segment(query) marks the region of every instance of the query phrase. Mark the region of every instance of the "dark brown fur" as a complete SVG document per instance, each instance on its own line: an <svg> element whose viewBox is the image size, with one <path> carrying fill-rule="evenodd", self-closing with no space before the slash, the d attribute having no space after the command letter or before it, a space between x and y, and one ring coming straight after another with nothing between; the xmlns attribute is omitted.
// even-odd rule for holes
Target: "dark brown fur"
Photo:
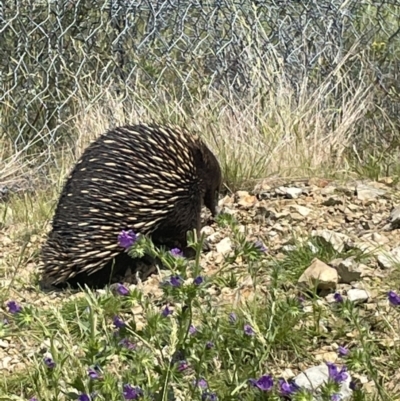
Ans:
<svg viewBox="0 0 400 401"><path fill-rule="evenodd" d="M117 242L119 231L131 229L138 233L150 235L156 245L187 247L186 234L189 230L201 228L200 215L202 204L209 208L214 217L216 213L217 199L221 184L221 171L217 159L200 139L177 127L139 124L141 125L119 127L105 133L87 148L69 176L60 196L55 212L51 231L41 253L43 279L46 284L68 283L101 286L109 281L112 265L117 272L132 262Z"/></svg>

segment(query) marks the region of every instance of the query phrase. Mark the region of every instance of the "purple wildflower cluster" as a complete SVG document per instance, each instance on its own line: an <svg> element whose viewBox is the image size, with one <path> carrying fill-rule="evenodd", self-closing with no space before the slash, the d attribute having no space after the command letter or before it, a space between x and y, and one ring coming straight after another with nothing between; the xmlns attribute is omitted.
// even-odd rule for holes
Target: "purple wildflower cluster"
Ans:
<svg viewBox="0 0 400 401"><path fill-rule="evenodd" d="M394 291L392 290L388 292L388 299L391 305L395 306L399 306L400 304L400 295L399 295Z"/></svg>
<svg viewBox="0 0 400 401"><path fill-rule="evenodd" d="M217 401L218 399L217 395L213 392L211 392L208 388L208 383L204 378L200 378L197 382L195 381L194 380L194 385L198 386L202 392L201 397L202 401Z"/></svg>
<svg viewBox="0 0 400 401"><path fill-rule="evenodd" d="M270 391L274 388L274 381L271 375L264 375L257 379L250 379L249 382L253 387L257 388L261 391L265 392ZM301 388L294 382L288 382L283 379L278 379L278 390L280 395L285 396L289 396L293 394Z"/></svg>
<svg viewBox="0 0 400 401"><path fill-rule="evenodd" d="M338 303L342 303L344 300L341 294L339 293L335 293L334 296L334 300Z"/></svg>
<svg viewBox="0 0 400 401"><path fill-rule="evenodd" d="M255 246L259 251L263 253L267 252L268 249L267 248L262 241L258 240L257 240L254 245L255 245Z"/></svg>
<svg viewBox="0 0 400 401"><path fill-rule="evenodd" d="M122 230L118 236L118 245L126 249L130 248L138 239L138 235L132 230Z"/></svg>
<svg viewBox="0 0 400 401"><path fill-rule="evenodd" d="M170 254L175 257L183 257L183 251L182 251L178 248L174 248L170 250Z"/></svg>
<svg viewBox="0 0 400 401"><path fill-rule="evenodd" d="M120 283L118 283L117 286L117 293L122 296L126 296L129 295L129 289L122 284Z"/></svg>
<svg viewBox="0 0 400 401"><path fill-rule="evenodd" d="M138 399L143 396L143 392L141 388L136 386L136 387L133 386L129 384L125 384L123 387L123 395L125 400L134 400Z"/></svg>
<svg viewBox="0 0 400 401"><path fill-rule="evenodd" d="M329 378L335 382L339 384L345 381L348 377L347 371L347 367L343 366L339 371L339 368L333 363L327 362Z"/></svg>
<svg viewBox="0 0 400 401"><path fill-rule="evenodd" d="M277 388L279 396L288 397L292 396L302 388L293 381L288 381L282 378L279 378L277 384ZM273 391L275 383L273 377L270 375L264 375L257 379L250 379L249 381L250 385L259 390L264 392ZM328 371L329 379L338 384L339 384L347 380L348 376L346 366L343 366L340 370L335 364L327 362ZM336 393L332 398L333 401L335 401Z"/></svg>
<svg viewBox="0 0 400 401"><path fill-rule="evenodd" d="M51 358L53 357L44 357L44 359L43 360L45 365L50 369L54 369L56 365L56 362Z"/></svg>
<svg viewBox="0 0 400 401"><path fill-rule="evenodd" d="M22 311L22 307L15 301L11 300L12 301L8 301L6 305L10 314L17 314L21 312Z"/></svg>

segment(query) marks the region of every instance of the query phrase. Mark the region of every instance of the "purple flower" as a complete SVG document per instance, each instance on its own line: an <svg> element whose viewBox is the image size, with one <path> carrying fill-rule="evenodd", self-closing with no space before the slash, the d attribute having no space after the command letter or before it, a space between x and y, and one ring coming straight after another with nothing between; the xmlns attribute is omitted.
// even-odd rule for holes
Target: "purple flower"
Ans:
<svg viewBox="0 0 400 401"><path fill-rule="evenodd" d="M182 284L183 280L181 276L175 275L177 276L172 276L169 281L170 284L174 287L178 287Z"/></svg>
<svg viewBox="0 0 400 401"><path fill-rule="evenodd" d="M347 356L349 353L349 349L346 348L342 346L339 346L338 350L338 354L342 357Z"/></svg>
<svg viewBox="0 0 400 401"><path fill-rule="evenodd" d="M258 240L258 241L255 242L255 247L262 252L267 252L267 249L263 243L263 242Z"/></svg>
<svg viewBox="0 0 400 401"><path fill-rule="evenodd" d="M190 325L189 329L189 333L192 335L195 335L197 332L197 330L195 326L191 325Z"/></svg>
<svg viewBox="0 0 400 401"><path fill-rule="evenodd" d="M89 401L91 400L89 395L82 393L80 396L79 394L78 401Z"/></svg>
<svg viewBox="0 0 400 401"><path fill-rule="evenodd" d="M335 293L334 296L335 301L338 303L339 303L343 302L343 298L341 294L337 293Z"/></svg>
<svg viewBox="0 0 400 401"><path fill-rule="evenodd" d="M100 375L99 374L99 369L96 365L94 368L89 368L88 371L88 376L91 378L89 379L95 380L99 379Z"/></svg>
<svg viewBox="0 0 400 401"><path fill-rule="evenodd" d="M215 393L207 391L204 391L202 394L202 401L217 401L218 399L217 395Z"/></svg>
<svg viewBox="0 0 400 401"><path fill-rule="evenodd" d="M233 311L231 314L230 312L229 319L230 323L232 323L232 324L236 322L237 321L237 317L235 313Z"/></svg>
<svg viewBox="0 0 400 401"><path fill-rule="evenodd" d="M175 257L183 257L183 252L178 248L174 248L170 250L170 253Z"/></svg>
<svg viewBox="0 0 400 401"><path fill-rule="evenodd" d="M393 292L392 290L388 292L388 298L390 303L394 306L399 306L400 304L400 295L398 295L394 290Z"/></svg>
<svg viewBox="0 0 400 401"><path fill-rule="evenodd" d="M124 386L123 384L123 395L125 400L135 400L142 396L143 394L143 392L140 387L134 387L129 384L125 384Z"/></svg>
<svg viewBox="0 0 400 401"><path fill-rule="evenodd" d="M331 401L340 401L342 398L340 394L336 393L336 394L331 395Z"/></svg>
<svg viewBox="0 0 400 401"><path fill-rule="evenodd" d="M248 324L245 324L244 326L244 330L245 334L249 336L253 336L254 335L254 331L252 327Z"/></svg>
<svg viewBox="0 0 400 401"><path fill-rule="evenodd" d="M194 381L195 385L199 386L200 388L205 389L209 386L208 385L207 381L203 378L199 379L196 383L196 380Z"/></svg>
<svg viewBox="0 0 400 401"><path fill-rule="evenodd" d="M113 319L113 323L115 327L119 329L125 327L126 324L125 323L119 316L115 316Z"/></svg>
<svg viewBox="0 0 400 401"><path fill-rule="evenodd" d="M272 389L274 383L271 375L262 375L258 380L252 379L249 380L251 384L255 387L256 387L262 391L268 391Z"/></svg>
<svg viewBox="0 0 400 401"><path fill-rule="evenodd" d="M52 369L56 366L56 364L52 358L50 357L45 357L44 360L45 365L49 368Z"/></svg>
<svg viewBox="0 0 400 401"><path fill-rule="evenodd" d="M183 360L178 362L178 371L181 372L185 370L189 367L189 363L188 365L187 361Z"/></svg>
<svg viewBox="0 0 400 401"><path fill-rule="evenodd" d="M206 344L206 349L210 349L214 347L214 343L210 341L209 340Z"/></svg>
<svg viewBox="0 0 400 401"><path fill-rule="evenodd" d="M125 296L129 294L129 289L123 285L119 283L117 285L117 291L120 295Z"/></svg>
<svg viewBox="0 0 400 401"><path fill-rule="evenodd" d="M118 245L126 249L130 248L137 240L138 239L138 235L133 232L135 231L131 230L127 230L129 231L122 230L118 236Z"/></svg>
<svg viewBox="0 0 400 401"><path fill-rule="evenodd" d="M289 384L286 380L282 379L279 379L279 390L281 395L284 396L289 396L296 392L299 388L299 386L294 382L290 382Z"/></svg>
<svg viewBox="0 0 400 401"><path fill-rule="evenodd" d="M16 314L22 311L22 307L15 301L10 301L6 304L7 306L10 314Z"/></svg>
<svg viewBox="0 0 400 401"><path fill-rule="evenodd" d="M169 308L167 305L162 311L162 313L161 311L162 316L166 317L172 314L173 313Z"/></svg>
<svg viewBox="0 0 400 401"><path fill-rule="evenodd" d="M339 371L337 366L333 363L327 362L328 369L328 373L330 378L337 383L340 383L344 381L348 378L348 374L346 373L347 369L344 365L340 371Z"/></svg>
<svg viewBox="0 0 400 401"><path fill-rule="evenodd" d="M197 286L201 285L204 281L203 277L201 276L196 277L193 282L196 286Z"/></svg>
<svg viewBox="0 0 400 401"><path fill-rule="evenodd" d="M29 400L30 401L37 401L39 400L35 397L34 397Z"/></svg>
<svg viewBox="0 0 400 401"><path fill-rule="evenodd" d="M132 343L129 339L125 338L119 342L119 345L130 350L132 350L136 348L136 344Z"/></svg>

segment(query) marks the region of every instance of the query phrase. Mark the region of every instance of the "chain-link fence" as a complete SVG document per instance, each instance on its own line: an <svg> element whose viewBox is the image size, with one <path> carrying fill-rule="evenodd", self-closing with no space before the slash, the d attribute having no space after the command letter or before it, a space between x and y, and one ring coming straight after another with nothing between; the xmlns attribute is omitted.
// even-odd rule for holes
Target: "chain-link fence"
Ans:
<svg viewBox="0 0 400 401"><path fill-rule="evenodd" d="M372 112L370 124L378 124L383 138L393 134L393 124L400 112L397 95L400 53L400 6L397 1L345 0L107 0L2 0L0 11L0 132L10 137L18 147L36 138L43 144L52 143L67 134L66 123L80 105L75 99L95 96L93 89L111 91L123 101L133 94L138 82L150 92L160 87L169 88L184 104L187 97L200 90L205 91L215 90L235 100L257 91L267 91L273 76L265 66L274 65L295 90L306 81L311 90L322 84L332 85L331 107L341 108L342 94L335 85L344 69L359 81L361 72L366 85L373 84L378 109L393 117L389 125L376 120L377 116Z"/></svg>

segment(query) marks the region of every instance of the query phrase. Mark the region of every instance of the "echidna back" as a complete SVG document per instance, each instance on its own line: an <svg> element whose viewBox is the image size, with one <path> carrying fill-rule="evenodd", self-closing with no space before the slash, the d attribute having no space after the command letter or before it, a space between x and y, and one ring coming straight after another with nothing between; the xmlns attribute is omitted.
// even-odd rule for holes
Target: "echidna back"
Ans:
<svg viewBox="0 0 400 401"><path fill-rule="evenodd" d="M155 242L164 242L168 245L179 243L186 246L186 232L192 228L200 229L200 214L202 201L218 192L221 176L218 161L199 139L176 127L149 125L138 125L121 127L108 131L86 149L69 176L60 196L53 219L52 230L42 251L43 272L46 280L56 285L78 275L86 282L89 276L101 270L124 251L118 246L117 237L122 229L132 229L139 233L152 236Z"/></svg>

